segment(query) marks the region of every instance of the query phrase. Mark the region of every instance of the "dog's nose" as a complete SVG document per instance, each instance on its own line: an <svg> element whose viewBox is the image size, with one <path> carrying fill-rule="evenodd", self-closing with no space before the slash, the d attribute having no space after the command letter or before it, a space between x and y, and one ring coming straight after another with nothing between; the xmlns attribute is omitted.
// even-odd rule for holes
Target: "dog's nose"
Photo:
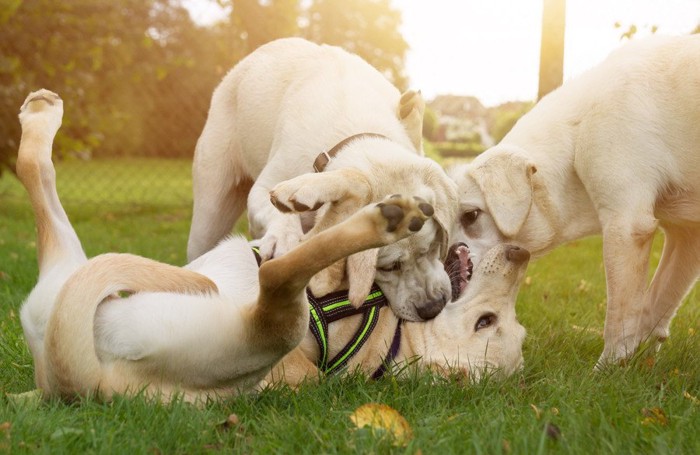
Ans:
<svg viewBox="0 0 700 455"><path fill-rule="evenodd" d="M528 250L512 245L508 245L505 249L506 258L510 261L519 264L526 262L530 258L530 254Z"/></svg>
<svg viewBox="0 0 700 455"><path fill-rule="evenodd" d="M416 308L419 317L420 317L424 320L428 320L432 319L438 315L442 310L445 306L447 300L445 296L440 297L442 298L436 300L430 301L421 306Z"/></svg>

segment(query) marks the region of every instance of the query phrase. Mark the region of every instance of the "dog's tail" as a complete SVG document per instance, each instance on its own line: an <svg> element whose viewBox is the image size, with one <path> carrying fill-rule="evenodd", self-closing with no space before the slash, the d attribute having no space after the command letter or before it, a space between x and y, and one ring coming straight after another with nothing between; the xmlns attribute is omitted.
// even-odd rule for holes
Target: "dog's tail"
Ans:
<svg viewBox="0 0 700 455"><path fill-rule="evenodd" d="M65 397L93 394L99 391L101 386L109 388L109 384L102 384L105 380L101 363L95 348L94 331L95 314L99 304L109 297L120 298L120 293L152 292L170 292L196 294L218 292L216 285L208 278L196 272L130 254L109 253L95 257L73 274L65 284L58 296L53 313L48 323L45 343L48 371L49 393Z"/></svg>

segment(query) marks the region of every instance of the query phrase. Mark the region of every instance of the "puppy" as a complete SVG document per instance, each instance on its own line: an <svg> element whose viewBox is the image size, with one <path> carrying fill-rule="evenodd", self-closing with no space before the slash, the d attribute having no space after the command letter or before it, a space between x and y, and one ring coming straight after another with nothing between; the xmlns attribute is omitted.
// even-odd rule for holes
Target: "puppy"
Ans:
<svg viewBox="0 0 700 455"><path fill-rule="evenodd" d="M435 162L422 156L420 141L424 102L418 93L408 93L402 100L399 93L382 75L363 60L336 47L317 45L298 38L276 40L263 46L236 65L214 92L207 121L197 144L193 166L194 207L188 250L190 260L204 253L230 232L233 224L247 206L250 232L254 238L261 238L261 256L265 259L282 255L299 242L303 235L302 214L310 237L342 221L363 206L395 193L416 195L434 207L434 215L419 234L388 248L364 251L323 271L312 280L309 286L316 296L338 288L347 276L351 302L357 306L363 302L376 278L399 317L410 320L426 320L436 316L450 298L450 284L440 260L447 253L449 228L454 224L457 205L455 185Z"/></svg>
<svg viewBox="0 0 700 455"><path fill-rule="evenodd" d="M602 232L608 298L604 332L605 347L597 365L628 358L646 338L662 343L669 335L669 325L679 305L700 275L700 84L700 35L677 37L656 37L632 42L611 54L603 63L545 97L519 121L501 143L483 153L470 164L454 169L451 174L458 184L461 209L460 228L456 236L467 242L477 256L493 245L503 241L516 243L538 256L565 242ZM652 241L658 226L665 232L665 246L656 273L648 289L646 284Z"/></svg>
<svg viewBox="0 0 700 455"><path fill-rule="evenodd" d="M325 340L327 347L317 341L311 330L300 345L275 366L267 380L272 383L283 381L295 387L307 379L316 380L322 372L358 371L377 379L394 364L404 365L410 363L441 375L460 374L470 380L477 380L485 373L507 376L523 367L522 346L526 331L517 321L515 307L516 295L530 256L528 251L512 245L498 245L492 248L472 272L468 248L463 244L455 244L450 250L446 266L450 273L456 298L435 318L426 322L408 322L399 320L388 307L379 308L374 331L359 315L342 319L329 323ZM354 333L369 326L371 333L365 338L352 337ZM335 311L343 303L333 298L327 307ZM364 343L358 350L348 350L348 346L358 340Z"/></svg>
<svg viewBox="0 0 700 455"><path fill-rule="evenodd" d="M312 275L349 254L395 242L419 230L429 218L431 207L418 199L398 197L364 208L345 221L319 234L259 268L247 241L242 238L229 238L183 269L129 254L104 254L88 260L59 200L55 185L55 173L51 160L52 141L62 121L63 101L52 92L42 90L29 94L19 114L23 130L17 163L18 176L30 195L38 230L39 281L21 309L21 321L35 364L35 381L50 396L70 397L96 394L107 400L114 394L143 394L168 400L177 393L190 402L236 394L257 386L277 361L299 344L307 331L309 316L305 287Z"/></svg>

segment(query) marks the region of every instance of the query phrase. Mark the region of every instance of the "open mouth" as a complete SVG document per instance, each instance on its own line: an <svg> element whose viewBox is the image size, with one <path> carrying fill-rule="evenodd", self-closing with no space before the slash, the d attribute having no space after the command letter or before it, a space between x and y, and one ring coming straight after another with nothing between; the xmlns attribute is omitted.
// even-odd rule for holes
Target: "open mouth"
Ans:
<svg viewBox="0 0 700 455"><path fill-rule="evenodd" d="M472 276L473 268L473 264L470 258L470 251L465 243L459 242L454 244L450 247L444 264L444 268L451 282L452 294L452 301L455 301L463 292Z"/></svg>

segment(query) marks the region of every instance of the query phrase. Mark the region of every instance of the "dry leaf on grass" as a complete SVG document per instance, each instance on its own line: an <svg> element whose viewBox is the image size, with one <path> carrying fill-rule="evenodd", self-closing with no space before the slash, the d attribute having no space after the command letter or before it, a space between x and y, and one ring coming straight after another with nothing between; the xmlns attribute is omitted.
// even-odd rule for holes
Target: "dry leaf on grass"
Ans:
<svg viewBox="0 0 700 455"><path fill-rule="evenodd" d="M691 401L691 403L695 404L696 405L700 405L700 399L699 399L695 396L692 395L686 391L683 392L683 397Z"/></svg>
<svg viewBox="0 0 700 455"><path fill-rule="evenodd" d="M405 446L413 437L412 429L404 417L396 410L384 404L373 403L369 403L361 406L354 411L350 416L350 418L357 428L369 427L374 434L388 434L394 439L394 445L401 446Z"/></svg>
<svg viewBox="0 0 700 455"><path fill-rule="evenodd" d="M18 394L6 394L8 401L16 407L22 407L26 409L37 409L41 403L42 399L43 393L41 389L36 389Z"/></svg>
<svg viewBox="0 0 700 455"><path fill-rule="evenodd" d="M668 420L664 412L661 408L657 407L651 408L644 408L640 411L645 418L641 421L642 425L652 425L667 426Z"/></svg>

